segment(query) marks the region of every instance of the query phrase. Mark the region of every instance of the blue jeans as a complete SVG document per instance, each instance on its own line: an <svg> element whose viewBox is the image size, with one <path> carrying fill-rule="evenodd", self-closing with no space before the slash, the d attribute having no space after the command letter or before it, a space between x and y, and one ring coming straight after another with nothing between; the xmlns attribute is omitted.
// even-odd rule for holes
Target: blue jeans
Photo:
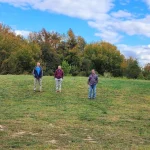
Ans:
<svg viewBox="0 0 150 150"><path fill-rule="evenodd" d="M89 93L88 97L91 98L96 98L96 85L89 85Z"/></svg>

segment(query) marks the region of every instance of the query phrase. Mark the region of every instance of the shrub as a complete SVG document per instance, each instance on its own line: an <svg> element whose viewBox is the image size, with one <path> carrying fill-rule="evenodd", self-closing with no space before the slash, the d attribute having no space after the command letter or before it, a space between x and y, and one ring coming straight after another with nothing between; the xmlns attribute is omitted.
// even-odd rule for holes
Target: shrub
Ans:
<svg viewBox="0 0 150 150"><path fill-rule="evenodd" d="M66 76L67 75L70 73L71 69L71 67L68 62L64 60L62 63L62 68Z"/></svg>
<svg viewBox="0 0 150 150"><path fill-rule="evenodd" d="M51 70L45 71L44 70L44 75L47 76L53 76L54 74L53 70L49 69Z"/></svg>
<svg viewBox="0 0 150 150"><path fill-rule="evenodd" d="M107 78L111 78L112 76L113 75L109 72L104 72L104 77Z"/></svg>
<svg viewBox="0 0 150 150"><path fill-rule="evenodd" d="M78 75L79 76L87 76L87 73L85 71L81 71Z"/></svg>
<svg viewBox="0 0 150 150"><path fill-rule="evenodd" d="M70 71L72 75L73 76L77 76L79 74L78 67L76 66L71 66L71 71Z"/></svg>
<svg viewBox="0 0 150 150"><path fill-rule="evenodd" d="M138 77L138 79L143 79L141 80L145 79L143 73L141 72Z"/></svg>
<svg viewBox="0 0 150 150"><path fill-rule="evenodd" d="M146 76L146 80L150 80L150 74Z"/></svg>

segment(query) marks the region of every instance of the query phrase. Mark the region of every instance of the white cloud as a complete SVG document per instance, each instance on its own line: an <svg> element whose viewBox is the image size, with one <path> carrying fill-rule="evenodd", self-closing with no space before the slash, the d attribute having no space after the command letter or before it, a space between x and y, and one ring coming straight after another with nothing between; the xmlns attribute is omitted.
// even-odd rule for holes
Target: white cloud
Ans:
<svg viewBox="0 0 150 150"><path fill-rule="evenodd" d="M144 0L146 4L150 7L150 0Z"/></svg>
<svg viewBox="0 0 150 150"><path fill-rule="evenodd" d="M150 15L146 15L142 18L139 18L140 14L135 15L125 10L118 10L111 12L113 7L115 7L115 4L119 3L119 4L126 5L130 3L130 0L120 0L116 3L115 2L114 4L115 0L80 0L72 1L74 0L0 0L0 2L8 3L16 7L18 7L28 9L28 8L39 9L37 10L52 12L65 15L72 17L76 17L82 19L87 20L89 26L93 28L97 29L97 33L94 35L100 37L101 40L104 40L113 43L118 43L122 40L124 35L128 35L130 36L137 35L141 35L146 37L150 37ZM130 56L130 55L139 59L140 63L144 63L149 61L150 50L150 46L135 46L119 45L119 46L121 50L126 56ZM20 34L26 37L29 33L29 31L19 30L15 30L16 34ZM144 1L150 8L150 0L141 0Z"/></svg>
<svg viewBox="0 0 150 150"><path fill-rule="evenodd" d="M103 40L111 43L116 43L122 39L122 36L117 33L118 32L111 31L107 30L109 31L104 31L100 33L96 33L95 35L99 37Z"/></svg>
<svg viewBox="0 0 150 150"><path fill-rule="evenodd" d="M112 24L111 23L112 28L117 29L115 30L123 32L129 35L143 35L147 37L150 37L150 22L147 22L150 20L150 16L146 16L145 18L141 19L134 19L123 21L117 20L119 21L117 21Z"/></svg>
<svg viewBox="0 0 150 150"><path fill-rule="evenodd" d="M131 46L122 44L118 44L117 46L118 48L127 58L131 56L131 57L136 58L139 62L141 66L143 66L148 63L150 63L150 45L143 45Z"/></svg>
<svg viewBox="0 0 150 150"><path fill-rule="evenodd" d="M30 32L31 31L21 30L15 30L14 33L15 31L16 35L20 35L24 37L28 37L28 36Z"/></svg>
<svg viewBox="0 0 150 150"><path fill-rule="evenodd" d="M130 0L120 0L120 4L122 5L126 5L130 3Z"/></svg>
<svg viewBox="0 0 150 150"><path fill-rule="evenodd" d="M17 7L19 7L26 8L31 7L35 9L39 9L40 10L53 12L66 15L73 17L76 17L84 19L94 19L95 17L96 16L101 14L102 13L107 13L113 6L113 0L91 0L86 0L86 3L85 0L79 0L75 1L71 0L0 0L0 2L3 2L8 3Z"/></svg>
<svg viewBox="0 0 150 150"><path fill-rule="evenodd" d="M131 35L142 35L148 37L150 37L150 26L149 19L150 21L150 16L146 16L146 17L142 19L138 19L134 18L134 15L129 12L121 10L114 12L110 13L110 12L115 5L114 4L114 0L85 0L79 0L75 1L71 0L0 0L0 2L3 2L8 3L17 7L26 8L31 8L38 9L44 11L55 12L53 13L63 14L68 16L80 18L88 21L88 23L91 27L96 28L98 33L94 34L97 36L101 36L99 37L103 40L109 40L109 42L117 43L124 37L120 35L120 32L123 32L124 34ZM127 5L130 1L128 0L124 1L120 0L119 2L125 2ZM150 3L150 0L145 0L145 2Z"/></svg>
<svg viewBox="0 0 150 150"><path fill-rule="evenodd" d="M111 15L116 18L129 18L133 15L132 14L126 11L120 10L116 12L112 12Z"/></svg>

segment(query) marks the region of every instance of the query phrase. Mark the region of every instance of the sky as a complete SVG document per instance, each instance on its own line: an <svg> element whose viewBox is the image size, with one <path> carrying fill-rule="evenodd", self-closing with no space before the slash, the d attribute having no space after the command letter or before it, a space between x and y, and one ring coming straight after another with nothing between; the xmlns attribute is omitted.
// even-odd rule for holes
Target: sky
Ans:
<svg viewBox="0 0 150 150"><path fill-rule="evenodd" d="M27 37L30 32L37 32L44 28L48 31L56 31L60 33L67 33L68 29L70 28L74 31L75 35L79 35L83 37L88 43L93 42L101 41L101 40L109 42L117 46L118 50L128 58L130 56L138 60L139 64L143 66L148 63L150 63L150 0L0 0L0 22L11 27L16 34L20 34Z"/></svg>

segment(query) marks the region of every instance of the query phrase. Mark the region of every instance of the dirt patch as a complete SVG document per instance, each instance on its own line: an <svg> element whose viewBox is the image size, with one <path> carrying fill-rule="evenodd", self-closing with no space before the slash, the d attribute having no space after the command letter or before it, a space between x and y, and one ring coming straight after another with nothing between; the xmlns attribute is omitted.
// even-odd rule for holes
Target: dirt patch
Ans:
<svg viewBox="0 0 150 150"><path fill-rule="evenodd" d="M47 143L56 144L57 144L57 141L55 140L49 140L51 141L47 141Z"/></svg>
<svg viewBox="0 0 150 150"><path fill-rule="evenodd" d="M30 132L28 133L33 136L38 135L38 133L34 133Z"/></svg>
<svg viewBox="0 0 150 150"><path fill-rule="evenodd" d="M29 134L33 136L35 136L39 133L28 132L24 131L20 131L20 132L15 133L11 136L16 137L22 136L26 134Z"/></svg>
<svg viewBox="0 0 150 150"><path fill-rule="evenodd" d="M97 143L94 139L89 136L88 135L86 139L83 140L86 141L87 141L91 143Z"/></svg>
<svg viewBox="0 0 150 150"><path fill-rule="evenodd" d="M55 126L53 124L49 124L50 127L54 128Z"/></svg>
<svg viewBox="0 0 150 150"><path fill-rule="evenodd" d="M15 133L11 136L16 137L21 136L26 134L26 132L25 131L22 131Z"/></svg>
<svg viewBox="0 0 150 150"><path fill-rule="evenodd" d="M0 131L4 131L5 129L5 127L4 126L0 125Z"/></svg>
<svg viewBox="0 0 150 150"><path fill-rule="evenodd" d="M64 136L68 136L68 134L59 134L59 136L63 137Z"/></svg>

